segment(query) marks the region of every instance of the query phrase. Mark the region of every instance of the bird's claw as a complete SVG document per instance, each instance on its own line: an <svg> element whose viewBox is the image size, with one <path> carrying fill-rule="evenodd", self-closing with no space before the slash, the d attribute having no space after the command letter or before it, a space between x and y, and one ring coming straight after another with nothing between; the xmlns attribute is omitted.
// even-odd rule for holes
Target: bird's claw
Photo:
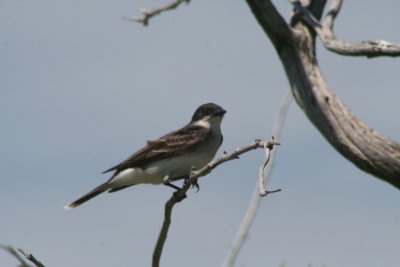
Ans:
<svg viewBox="0 0 400 267"><path fill-rule="evenodd" d="M192 186L193 189L195 186L196 190L197 188L196 193L199 192L199 188L200 188L198 183L197 179L192 183L191 187Z"/></svg>
<svg viewBox="0 0 400 267"><path fill-rule="evenodd" d="M197 190L196 193L199 192L199 188L200 188L198 183L198 179L197 178L192 182L191 187L194 188L194 186ZM185 178L185 183L188 184L189 182L189 178L187 178L186 180Z"/></svg>

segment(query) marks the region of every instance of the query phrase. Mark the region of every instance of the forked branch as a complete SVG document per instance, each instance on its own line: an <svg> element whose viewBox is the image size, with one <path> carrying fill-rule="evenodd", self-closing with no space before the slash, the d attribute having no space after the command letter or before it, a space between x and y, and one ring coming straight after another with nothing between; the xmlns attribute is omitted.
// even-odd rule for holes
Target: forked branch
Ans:
<svg viewBox="0 0 400 267"><path fill-rule="evenodd" d="M322 31L318 21L310 15L307 9L298 1L292 1L299 8L292 20L290 28L294 36L287 42L278 44L271 39L285 69L295 99L309 119L326 139L336 150L359 168L400 189L400 145L384 137L366 125L351 112L332 91L323 76L319 66L316 52L314 32L318 30L320 36ZM246 0L252 9L256 6L261 9L254 13L259 23L269 37L281 29L277 28L270 32L271 21L266 17L271 11L264 8L262 2L270 2L265 0ZM385 55L384 50L378 53L373 51L368 56ZM312 0L318 2L320 8L325 0Z"/></svg>
<svg viewBox="0 0 400 267"><path fill-rule="evenodd" d="M302 5L301 1L297 0L292 0L291 2L297 15L310 27L315 31L325 47L331 51L342 55L351 56L362 56L371 57L388 56L395 57L400 56L400 44L391 43L384 40L376 40L356 42L349 42L337 39L333 30L334 22L341 9L342 4L342 0L334 0L326 16L322 25L320 24L318 20L314 18L310 11Z"/></svg>
<svg viewBox="0 0 400 267"><path fill-rule="evenodd" d="M186 196L186 192L189 190L190 186L196 183L198 178L206 175L218 166L223 163L231 160L238 159L240 155L252 150L259 148L267 148L271 149L278 143L271 141L266 143L258 139L253 142L247 146L236 149L235 151L229 154L225 153L219 158L209 163L201 169L192 171L190 176L183 184L182 188L174 193L168 201L166 202L164 212L164 219L161 230L159 234L157 242L153 252L152 267L158 267L159 265L161 256L163 249L168 233L169 228L171 221L172 210L175 204L183 200Z"/></svg>
<svg viewBox="0 0 400 267"><path fill-rule="evenodd" d="M270 154L271 150L265 152L267 153L265 162L267 162L266 168L263 168L264 163L259 167L263 169L263 172L260 176L253 194L248 208L240 226L238 230L235 238L227 254L222 267L229 267L233 266L235 262L239 252L243 245L247 237L250 230L252 224L254 220L260 204L262 196L260 193L260 189L265 188L259 184L261 180L267 180L272 169L273 163L274 157L275 159L276 151L272 155L269 162L267 159ZM281 134L284 122L288 108L292 98L291 92L288 92L280 105L278 113L273 127L272 134L278 139L280 139ZM274 191L281 190L279 189Z"/></svg>
<svg viewBox="0 0 400 267"><path fill-rule="evenodd" d="M136 22L141 23L145 26L147 26L151 18L164 12L167 11L175 9L181 4L184 2L189 3L190 0L176 0L174 1L169 3L165 5L150 10L144 7L140 8L140 10L142 14L142 16L138 17L123 17L123 19Z"/></svg>

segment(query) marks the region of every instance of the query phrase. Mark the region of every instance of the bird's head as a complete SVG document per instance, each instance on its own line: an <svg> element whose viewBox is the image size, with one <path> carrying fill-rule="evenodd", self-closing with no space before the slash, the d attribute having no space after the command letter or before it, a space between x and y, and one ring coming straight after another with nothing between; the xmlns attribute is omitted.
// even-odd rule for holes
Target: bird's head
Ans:
<svg viewBox="0 0 400 267"><path fill-rule="evenodd" d="M226 112L226 110L221 107L220 106L213 103L208 103L200 106L197 109L193 114L191 122L197 122L201 123L202 122L210 124L211 122L211 125L215 124L219 125L221 122L223 117Z"/></svg>

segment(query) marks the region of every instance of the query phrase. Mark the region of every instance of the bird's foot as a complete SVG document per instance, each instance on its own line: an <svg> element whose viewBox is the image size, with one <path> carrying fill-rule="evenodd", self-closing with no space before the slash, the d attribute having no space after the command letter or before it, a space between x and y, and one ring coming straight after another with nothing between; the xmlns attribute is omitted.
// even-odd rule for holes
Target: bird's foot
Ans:
<svg viewBox="0 0 400 267"><path fill-rule="evenodd" d="M197 178L192 184L193 185L191 185L193 189L195 186L196 190L196 193L199 192L200 187L199 186Z"/></svg>
<svg viewBox="0 0 400 267"><path fill-rule="evenodd" d="M195 182L192 182L191 186L192 188L196 188L196 190L197 188L196 193L199 192L199 188L200 188L198 183L198 179L197 178L193 181ZM188 184L189 180L189 178L187 178L184 180L185 184Z"/></svg>
<svg viewBox="0 0 400 267"><path fill-rule="evenodd" d="M166 182L163 183L163 184L172 188L173 188L178 191L182 189L181 188L173 184L168 181Z"/></svg>

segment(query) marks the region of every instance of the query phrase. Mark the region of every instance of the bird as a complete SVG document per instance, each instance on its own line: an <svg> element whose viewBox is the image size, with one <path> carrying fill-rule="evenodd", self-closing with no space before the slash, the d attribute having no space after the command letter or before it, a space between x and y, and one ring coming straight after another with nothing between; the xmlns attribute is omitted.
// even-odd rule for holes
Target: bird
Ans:
<svg viewBox="0 0 400 267"><path fill-rule="evenodd" d="M223 141L223 137L220 126L226 110L214 103L206 103L198 107L195 111L189 123L177 130L166 134L156 140L150 141L142 148L120 163L106 170L102 173L114 172L110 179L64 207L66 209L71 209L80 205L102 193L107 191L110 193L118 191L137 184L164 184L177 190L181 189L170 182L182 179L188 179L192 170L202 168L212 160ZM198 188L197 181L194 185Z"/></svg>

